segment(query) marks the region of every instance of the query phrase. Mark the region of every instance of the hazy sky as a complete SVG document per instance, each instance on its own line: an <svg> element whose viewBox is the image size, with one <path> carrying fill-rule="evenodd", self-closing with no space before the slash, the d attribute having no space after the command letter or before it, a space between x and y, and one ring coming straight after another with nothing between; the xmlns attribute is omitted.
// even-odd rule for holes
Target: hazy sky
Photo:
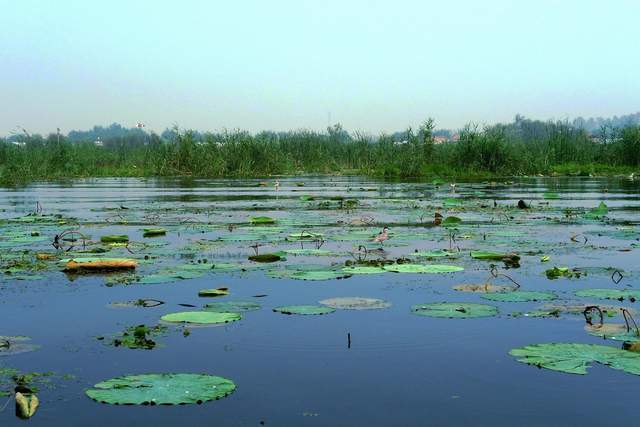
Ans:
<svg viewBox="0 0 640 427"><path fill-rule="evenodd" d="M20 125L33 132L49 133L59 126L65 131L118 122L131 127L138 119L157 131L178 122L181 127L209 130L228 128L287 130L299 128L324 129L329 117L348 129L372 132L401 130L432 115L440 127L458 127L469 121L484 123L510 120L517 112L537 119L617 115L640 111L640 0L560 0L356 1L352 0L174 1L0 0L0 136Z"/></svg>

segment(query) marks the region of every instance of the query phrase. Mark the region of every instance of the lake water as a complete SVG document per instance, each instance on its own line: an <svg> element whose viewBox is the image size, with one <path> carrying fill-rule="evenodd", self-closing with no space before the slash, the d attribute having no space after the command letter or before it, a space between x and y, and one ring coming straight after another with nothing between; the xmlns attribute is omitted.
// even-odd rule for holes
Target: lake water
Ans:
<svg viewBox="0 0 640 427"><path fill-rule="evenodd" d="M1 336L29 336L36 351L0 355L0 368L55 373L37 386L41 406L28 423L45 426L213 426L572 426L635 425L636 399L640 376L594 363L586 375L568 374L519 363L509 350L537 343L584 343L622 348L622 342L587 334L582 313L566 313L566 306L608 305L607 323L624 323L614 306L636 308L634 302L578 297L574 292L590 288L639 289L640 182L621 178L524 178L511 181L450 183L384 181L353 177L281 178L277 192L272 178L262 187L259 180L188 180L92 179L0 189L0 259L5 273L0 280ZM232 379L238 388L226 398L201 404L173 406L121 406L99 403L84 395L95 383L127 374L164 373L206 373ZM214 327L167 324L152 351L112 345L114 337L132 325L157 325L166 313L197 310L206 303L240 300L258 303L262 309L242 313L242 320ZM552 292L556 301L501 302L484 299L484 294L453 290L454 285L486 283L492 265L521 285L520 290ZM138 259L136 273L71 275L61 271L59 259L96 256L80 252L99 247L109 251L98 256ZM385 309L341 310L323 315L286 315L272 310L277 306L314 305L327 298L352 296L382 299L392 305ZM422 265L442 264L463 267L463 271L429 274L403 273L351 274L341 271L347 262L378 260L377 265L397 265L398 258ZM412 314L412 305L439 302L490 304L500 310L497 316L477 318L435 318ZM306 255L280 253L285 259L268 265L247 261L257 243L259 254L310 248ZM520 254L519 266L470 257L475 250ZM86 240L63 241L60 251L51 246L55 235L67 230L79 230ZM165 303L156 307L114 307L112 303L152 298ZM0 415L1 426L22 425L10 401ZM567 267L578 277L549 279L544 272L554 267ZM229 287L230 296L199 298L199 289ZM129 235L129 245L100 244L101 235ZM434 225L434 213L462 219L454 228ZM341 279L301 280L309 271L330 271ZM549 303L560 307L552 317L526 316ZM167 236L143 237L143 228L165 227ZM276 224L260 226L249 223L256 216L272 217ZM450 250L445 257L419 257L414 252ZM381 244L370 241L386 225L390 239ZM490 279L493 285L513 286L505 276ZM607 214L588 214L602 202L607 206ZM57 259L36 261L38 252L53 254ZM530 209L515 208L521 198Z"/></svg>

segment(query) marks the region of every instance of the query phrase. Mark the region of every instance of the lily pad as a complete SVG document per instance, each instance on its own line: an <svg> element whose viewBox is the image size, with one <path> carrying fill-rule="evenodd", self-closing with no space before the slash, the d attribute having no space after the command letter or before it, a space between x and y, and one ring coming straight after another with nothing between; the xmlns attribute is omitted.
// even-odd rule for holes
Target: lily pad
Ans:
<svg viewBox="0 0 640 427"><path fill-rule="evenodd" d="M351 275L342 271L330 270L323 269L313 270L302 269L298 270L294 269L287 269L283 270L270 270L267 274L272 277L277 278L288 278L297 280L318 281L341 279L351 277Z"/></svg>
<svg viewBox="0 0 640 427"><path fill-rule="evenodd" d="M595 208L591 209L584 214L585 219L600 219L607 215L608 213L608 209L607 205L603 202L600 202L599 206Z"/></svg>
<svg viewBox="0 0 640 427"><path fill-rule="evenodd" d="M216 312L221 313L240 313L258 310L262 307L258 304L250 301L219 301L221 302L216 302L205 304L203 308L208 311Z"/></svg>
<svg viewBox="0 0 640 427"><path fill-rule="evenodd" d="M147 374L118 377L95 384L91 389L86 390L87 396L96 401L109 404L140 405L169 405L201 403L206 401L215 400L225 397L232 393L237 388L231 380L216 376L202 374L169 373L165 374Z"/></svg>
<svg viewBox="0 0 640 427"><path fill-rule="evenodd" d="M229 295L229 289L225 287L221 287L223 288L209 289L203 289L198 292L198 296L201 297L213 297L224 296Z"/></svg>
<svg viewBox="0 0 640 427"><path fill-rule="evenodd" d="M176 323L212 324L217 324L233 322L241 319L241 315L236 313L225 313L209 311L191 311L187 312L179 312L167 314L161 317L161 321Z"/></svg>
<svg viewBox="0 0 640 427"><path fill-rule="evenodd" d="M462 221L459 217L452 216L448 216L450 217L446 217L442 222L441 225L445 227L455 227L459 225Z"/></svg>
<svg viewBox="0 0 640 427"><path fill-rule="evenodd" d="M381 267L371 266L350 266L342 269L343 272L350 274L378 274L387 272L388 271Z"/></svg>
<svg viewBox="0 0 640 427"><path fill-rule="evenodd" d="M482 284L462 284L453 286L453 289L457 291L467 292L482 293L491 293L512 292L514 289L514 287L505 285L495 285L488 283Z"/></svg>
<svg viewBox="0 0 640 427"><path fill-rule="evenodd" d="M544 301L553 300L557 298L556 294L544 292L528 291L516 291L514 292L494 293L490 293L481 296L481 298L493 301L506 302L517 302L540 301Z"/></svg>
<svg viewBox="0 0 640 427"><path fill-rule="evenodd" d="M336 310L333 308L324 306L306 305L291 305L289 306L282 306L274 308L273 311L289 315L322 315L332 313Z"/></svg>
<svg viewBox="0 0 640 427"><path fill-rule="evenodd" d="M420 251L409 254L412 256L415 256L428 258L449 257L456 257L457 255L456 253L448 251L449 250L435 250L431 251Z"/></svg>
<svg viewBox="0 0 640 427"><path fill-rule="evenodd" d="M256 217L252 217L250 221L253 224L257 225L272 224L276 223L276 219L266 216L258 216Z"/></svg>
<svg viewBox="0 0 640 427"><path fill-rule="evenodd" d="M465 269L463 267L451 265L443 265L433 264L429 265L417 264L399 264L387 265L383 267L385 270L398 273L446 273L463 271Z"/></svg>
<svg viewBox="0 0 640 427"><path fill-rule="evenodd" d="M502 253L486 251L471 251L470 256L475 259L495 261L501 261L507 259L517 261L521 258L517 254L509 253Z"/></svg>
<svg viewBox="0 0 640 427"><path fill-rule="evenodd" d="M276 262L282 260L282 258L280 255L271 253L266 253L268 254L253 255L248 257L249 260L254 262L265 263L269 263Z"/></svg>
<svg viewBox="0 0 640 427"><path fill-rule="evenodd" d="M631 342L640 342L640 336L635 329L627 330L626 324L622 324L610 323L611 324L593 325L586 325L585 329L589 334L607 339L611 339L616 341Z"/></svg>
<svg viewBox="0 0 640 427"><path fill-rule="evenodd" d="M357 310L382 309L390 307L391 303L381 299L357 297L337 297L318 301L323 305L336 309Z"/></svg>
<svg viewBox="0 0 640 427"><path fill-rule="evenodd" d="M412 313L420 316L446 318L467 318L490 317L494 316L498 314L498 309L491 305L472 303L455 303L442 302L438 303L433 303L421 304L412 306L411 311Z"/></svg>
<svg viewBox="0 0 640 427"><path fill-rule="evenodd" d="M586 289L582 290L575 291L575 295L581 297L590 297L602 299L621 300L627 299L632 302L640 298L640 290L636 290L630 289L626 290L612 289Z"/></svg>
<svg viewBox="0 0 640 427"><path fill-rule="evenodd" d="M105 235L100 237L100 239L102 243L128 243L129 239L128 235Z"/></svg>
<svg viewBox="0 0 640 427"><path fill-rule="evenodd" d="M560 372L583 375L587 373L587 368L594 362L608 366L612 368L636 375L640 375L640 354L608 346L572 343L547 343L524 346L520 348L512 349L509 353L513 356L517 357L520 362Z"/></svg>
<svg viewBox="0 0 640 427"><path fill-rule="evenodd" d="M0 336L0 356L9 356L33 351L42 348L38 345L32 344L29 342L31 338L24 336Z"/></svg>

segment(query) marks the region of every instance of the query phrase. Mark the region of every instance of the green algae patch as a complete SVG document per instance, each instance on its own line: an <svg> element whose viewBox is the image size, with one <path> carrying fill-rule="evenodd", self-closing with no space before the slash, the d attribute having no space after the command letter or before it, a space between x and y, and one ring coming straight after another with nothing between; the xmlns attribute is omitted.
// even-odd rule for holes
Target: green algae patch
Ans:
<svg viewBox="0 0 640 427"><path fill-rule="evenodd" d="M232 393L236 387L232 381L221 377L203 374L167 373L123 376L97 383L90 389L86 390L86 395L92 399L102 403L120 405L168 405L199 404L206 401L215 400L225 397Z"/></svg>

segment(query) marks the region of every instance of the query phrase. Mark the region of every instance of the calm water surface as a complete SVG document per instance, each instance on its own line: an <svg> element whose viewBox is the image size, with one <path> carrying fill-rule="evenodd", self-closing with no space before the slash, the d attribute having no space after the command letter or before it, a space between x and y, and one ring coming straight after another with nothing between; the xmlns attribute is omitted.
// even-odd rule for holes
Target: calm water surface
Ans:
<svg viewBox="0 0 640 427"><path fill-rule="evenodd" d="M35 426L260 426L525 426L574 426L637 425L639 377L595 364L585 376L554 372L518 363L508 350L528 344L555 342L595 343L620 347L620 343L586 334L582 315L565 314L558 318L532 318L519 315L544 304L538 302L502 303L483 300L480 294L453 291L452 285L485 282L491 263L470 258L471 248L520 253L520 268L505 269L501 262L495 263L527 290L555 291L560 302L624 304L610 301L590 301L573 296L576 289L638 287L639 180L590 178L520 179L507 183L458 183L454 190L447 184L388 182L359 178L306 177L280 180L281 188L257 186L258 180L164 180L102 179L38 184L22 188L0 190L0 248L5 259L19 253L52 252L53 235L75 228L94 240L105 234L128 234L132 248L114 247L107 256L130 256L142 260L137 274L142 276L202 258L208 262L245 263L254 243L262 242L261 253L301 247L300 242L284 240L289 234L305 230L324 234L323 248L336 252L335 256L288 256L286 261L241 271L223 272L162 284L113 284L114 275L67 276L50 263L39 279L6 275L0 281L1 335L26 335L43 348L33 352L0 357L0 367L74 375L74 379L55 378L51 387L40 387L40 409L28 423ZM204 372L232 379L239 388L227 398L199 405L169 406L114 406L93 402L83 392L94 384L116 376L151 372ZM459 257L418 262L460 265L465 271L442 274L385 274L357 275L341 280L305 281L274 277L266 272L304 264L338 265L354 259L353 248L363 243L373 250L379 246L367 241L386 224L392 233L382 252L368 257L394 259L422 250L459 248ZM198 289L230 287L230 300L255 300L263 309L243 314L243 320L223 326L191 328L186 338L178 326L170 327L154 350L134 350L108 345L109 337L135 324L155 325L165 313L192 309L177 304L201 305L212 300L198 297ZM273 307L292 304L317 304L320 299L344 296L381 298L393 304L388 310L340 310L324 316L289 316L271 311ZM497 317L474 319L439 319L411 315L413 304L442 301L488 303L501 310ZM597 267L579 279L548 280L543 271L554 266ZM62 214L66 224L8 222L33 212L39 202L44 215ZM448 230L431 226L435 211L464 221L451 242ZM111 309L108 303L153 297L166 303L156 308ZM580 221L582 210L596 207L602 200L610 208L606 221ZM276 228L263 234L247 223L251 216L276 217ZM24 425L9 405L0 415L1 426ZM166 227L167 237L144 239L141 230L151 225ZM41 241L14 243L15 233L29 234L38 229ZM622 271L625 277L616 286L604 266ZM340 208L336 195L357 201L356 207ZM526 211L513 208L521 198L533 207ZM541 263L540 256L549 255L552 261ZM357 225L359 220L372 221L369 226ZM560 198L544 198L551 191Z"/></svg>

